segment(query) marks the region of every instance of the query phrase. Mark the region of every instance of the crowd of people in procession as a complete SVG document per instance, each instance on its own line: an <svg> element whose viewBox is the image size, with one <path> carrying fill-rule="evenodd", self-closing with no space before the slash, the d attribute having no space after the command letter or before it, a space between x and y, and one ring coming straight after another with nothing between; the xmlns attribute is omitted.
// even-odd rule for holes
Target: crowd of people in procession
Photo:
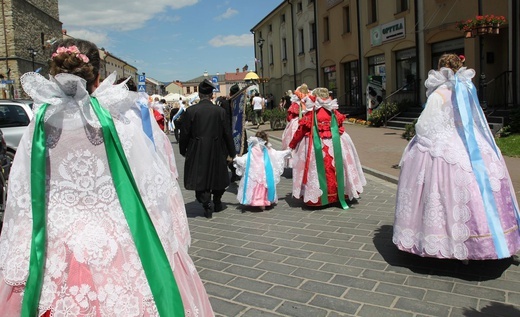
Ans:
<svg viewBox="0 0 520 317"><path fill-rule="evenodd" d="M285 169L292 169L292 196L311 207L334 206L346 209L359 199L367 182L355 147L343 124L346 118L325 87L312 88L303 83L282 97L277 106L271 93L265 98L257 92L241 104L254 112L255 135L247 137L245 125L241 126L241 150L237 150L233 136L236 120L233 114L233 99L243 91L236 85L230 88L230 96L213 101L215 85L206 79L199 84L198 97L174 102L171 107L159 98L152 100L145 94L137 92L131 80L116 81L114 74L99 83L99 52L93 43L77 39L56 42L50 61L51 77L47 79L36 73L27 73L21 78L24 89L35 101L35 117L21 142L12 167L4 225L0 240L0 310L10 316L56 316L60 314L98 316L214 316L208 296L188 252L190 233L173 150L167 134L173 133L184 160L184 189L193 190L206 218L225 209L221 198L231 182L239 180L237 199L239 204L264 210L273 208L278 202L277 186ZM439 60L439 68L430 72L426 82L428 101L416 126L417 134L403 153L398 187L393 241L400 250L421 256L464 260L500 259L513 256L520 248L520 213L505 163L490 133L471 82L474 71L463 67L461 56L446 54ZM283 109L288 115L279 151L270 144L268 132L259 129L265 107Z"/></svg>

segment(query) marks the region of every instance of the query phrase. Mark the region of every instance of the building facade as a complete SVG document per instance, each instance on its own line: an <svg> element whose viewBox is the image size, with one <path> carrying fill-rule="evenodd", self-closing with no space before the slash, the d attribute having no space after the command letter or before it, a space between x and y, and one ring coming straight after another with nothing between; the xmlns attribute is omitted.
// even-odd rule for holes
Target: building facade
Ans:
<svg viewBox="0 0 520 317"><path fill-rule="evenodd" d="M61 38L62 24L59 20L58 0L3 0L0 5L1 22L4 30L0 32L0 99L25 98L19 79L22 74L31 71L38 71L44 75L48 74L48 59L51 43Z"/></svg>
<svg viewBox="0 0 520 317"><path fill-rule="evenodd" d="M251 29L255 39L255 48L256 72L260 78L260 93L264 95L271 93L275 96L275 100L279 100L289 90L293 90L302 83L306 83L310 87L317 87L317 39L315 19L315 5L313 0L295 0L283 2Z"/></svg>
<svg viewBox="0 0 520 317"><path fill-rule="evenodd" d="M118 73L117 74L117 79L131 77L136 85L138 81L137 74L138 69L112 54L103 48L100 48L99 51L101 61L100 72L100 79L102 80L114 72Z"/></svg>
<svg viewBox="0 0 520 317"><path fill-rule="evenodd" d="M383 101L411 101L418 106L426 101L424 82L430 69L436 68L439 57L444 53L456 53L466 56L465 65L476 70L477 76L473 79L484 107L509 109L520 105L520 54L519 33L520 2L513 0L489 0L467 1L434 0L289 0L283 2L251 30L255 36L255 43L263 43L255 46L255 57L266 62L257 73L269 79L265 89L279 93L296 87L304 81L310 86L322 86L328 88L344 110L363 113L371 103L367 101L375 88ZM457 28L458 21L471 19L483 15L505 16L507 21L492 32L465 38L465 33ZM306 8L305 13L298 13L301 8ZM314 74L314 82L309 78Z"/></svg>

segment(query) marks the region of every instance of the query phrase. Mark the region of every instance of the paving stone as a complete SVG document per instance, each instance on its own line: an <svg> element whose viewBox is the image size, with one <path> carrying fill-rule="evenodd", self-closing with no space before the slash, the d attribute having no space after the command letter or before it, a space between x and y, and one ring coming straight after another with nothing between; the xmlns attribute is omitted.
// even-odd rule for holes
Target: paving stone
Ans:
<svg viewBox="0 0 520 317"><path fill-rule="evenodd" d="M346 292L347 288L347 287L342 286L334 285L330 283L326 283L313 281L306 281L301 287L302 289L310 291L314 293L334 296L336 297L340 297Z"/></svg>
<svg viewBox="0 0 520 317"><path fill-rule="evenodd" d="M321 295L316 295L310 304L332 310L337 312L344 313L353 314L357 311L360 306L360 304L348 300L342 299Z"/></svg>
<svg viewBox="0 0 520 317"><path fill-rule="evenodd" d="M247 306L239 304L218 298L214 297L210 298L211 305L216 315L225 316L239 316L241 312L246 310Z"/></svg>
<svg viewBox="0 0 520 317"><path fill-rule="evenodd" d="M225 269L224 272L238 276L251 278L255 279L262 275L266 273L264 270L254 269L254 268L235 265L232 265Z"/></svg>
<svg viewBox="0 0 520 317"><path fill-rule="evenodd" d="M230 300L232 299L240 293L243 291L238 289L225 286L225 285L208 282L204 284L206 290L209 295L225 299L229 299Z"/></svg>
<svg viewBox="0 0 520 317"><path fill-rule="evenodd" d="M328 273L320 271L307 269L303 268L299 268L291 275L297 276L308 279L317 281L326 282L330 281L334 276L333 274Z"/></svg>
<svg viewBox="0 0 520 317"><path fill-rule="evenodd" d="M396 310L378 306L368 305L364 304L360 309L356 316L373 317L379 316L390 317L412 317L415 315L412 313L400 310Z"/></svg>
<svg viewBox="0 0 520 317"><path fill-rule="evenodd" d="M394 307L400 309L407 311L411 311L424 314L428 316L447 316L450 311L450 307L446 306L408 298L400 298L397 302Z"/></svg>
<svg viewBox="0 0 520 317"><path fill-rule="evenodd" d="M505 292L500 290L493 289L474 286L467 285L463 285L459 283L456 283L453 290L453 293L465 295L472 296L479 298L492 300L500 302L505 302Z"/></svg>
<svg viewBox="0 0 520 317"><path fill-rule="evenodd" d="M277 314L270 312L264 311L257 309L249 309L240 316L245 317L283 317L283 315Z"/></svg>
<svg viewBox="0 0 520 317"><path fill-rule="evenodd" d="M257 265L260 261L261 260L250 258L251 257L246 257L234 255L229 255L221 261L225 262L244 266L249 267L253 267Z"/></svg>
<svg viewBox="0 0 520 317"><path fill-rule="evenodd" d="M340 285L351 288L356 288L360 289L369 290L373 289L377 284L377 282L372 280L369 280L361 278L339 275L335 275L330 282L330 283Z"/></svg>
<svg viewBox="0 0 520 317"><path fill-rule="evenodd" d="M426 292L424 289L414 288L401 285L392 284L384 283L379 283L375 290L376 292L410 298L421 300L423 299Z"/></svg>
<svg viewBox="0 0 520 317"><path fill-rule="evenodd" d="M285 301L275 311L285 316L298 317L323 317L327 316L327 310L316 307L311 306L298 303L289 302Z"/></svg>
<svg viewBox="0 0 520 317"><path fill-rule="evenodd" d="M452 291L455 284L454 282L443 281L425 277L419 276L408 276L405 284L409 286L419 287L423 288L428 287L428 289L441 291L448 292Z"/></svg>
<svg viewBox="0 0 520 317"><path fill-rule="evenodd" d="M303 283L304 279L292 276L289 276L285 274L281 274L272 272L268 272L262 276L261 275L260 280L271 283L276 284L288 286L297 288L299 286Z"/></svg>
<svg viewBox="0 0 520 317"><path fill-rule="evenodd" d="M240 303L248 305L254 305L255 307L269 309L275 309L283 301L277 298L249 292L243 292L236 297L235 300Z"/></svg>
<svg viewBox="0 0 520 317"><path fill-rule="evenodd" d="M371 290L365 290L353 288L349 288L347 294L343 297L346 299L362 303L367 303L380 306L387 307L387 308L391 307L396 300L397 296L378 293Z"/></svg>
<svg viewBox="0 0 520 317"><path fill-rule="evenodd" d="M297 269L297 266L290 265L285 263L279 263L268 261L261 261L258 265L254 266L259 269L263 269L267 271L279 273L283 274L287 276L289 275Z"/></svg>
<svg viewBox="0 0 520 317"><path fill-rule="evenodd" d="M231 286L245 291L249 291L257 293L264 293L269 289L273 287L273 284L264 282L254 279L247 278L243 277L235 277L235 278L227 283L228 286Z"/></svg>
<svg viewBox="0 0 520 317"><path fill-rule="evenodd" d="M457 307L476 307L478 304L478 298L473 297L469 296L464 296L446 292L441 292L433 290L427 290L424 300L428 302L437 303L450 306Z"/></svg>

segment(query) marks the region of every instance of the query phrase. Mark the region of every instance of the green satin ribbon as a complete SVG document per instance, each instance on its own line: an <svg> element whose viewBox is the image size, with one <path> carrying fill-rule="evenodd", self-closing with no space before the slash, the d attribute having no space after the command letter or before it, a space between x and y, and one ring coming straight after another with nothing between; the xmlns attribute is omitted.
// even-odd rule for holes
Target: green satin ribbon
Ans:
<svg viewBox="0 0 520 317"><path fill-rule="evenodd" d="M33 219L32 224L32 235L28 275L24 292L21 311L21 316L26 317L37 316L38 312L38 305L41 293L43 282L43 275L45 260L46 220L46 196L45 192L46 184L46 140L44 126L44 114L49 104L44 104L38 110L36 114L33 137L31 155L31 193L32 215Z"/></svg>
<svg viewBox="0 0 520 317"><path fill-rule="evenodd" d="M184 316L184 310L181 296L166 254L150 217L143 202L120 141L110 113L100 106L96 98L91 98L91 105L101 124L110 168L114 184L138 252L160 316Z"/></svg>
<svg viewBox="0 0 520 317"><path fill-rule="evenodd" d="M177 284L166 254L140 195L110 114L107 110L101 107L96 98L91 98L92 107L101 124L109 165L117 193L135 243L146 276L160 316L184 316L184 308ZM31 158L31 187L33 222L32 242L28 276L23 299L21 316L26 317L36 316L43 282L43 278L45 251L45 214L46 204L45 200L46 170L46 142L43 119L48 103L41 106L36 115Z"/></svg>
<svg viewBox="0 0 520 317"><path fill-rule="evenodd" d="M336 170L337 188L338 198L343 209L345 210L349 209L344 197L344 176L342 151L338 123L333 109L332 114L331 128L333 145L334 149L334 157Z"/></svg>
<svg viewBox="0 0 520 317"><path fill-rule="evenodd" d="M315 111L313 114L314 126L312 130L313 136L313 142L315 157L317 171L319 183L322 190L321 203L322 206L328 204L328 188L326 178L326 174L324 166L323 152L322 147L321 140L319 137L317 117Z"/></svg>

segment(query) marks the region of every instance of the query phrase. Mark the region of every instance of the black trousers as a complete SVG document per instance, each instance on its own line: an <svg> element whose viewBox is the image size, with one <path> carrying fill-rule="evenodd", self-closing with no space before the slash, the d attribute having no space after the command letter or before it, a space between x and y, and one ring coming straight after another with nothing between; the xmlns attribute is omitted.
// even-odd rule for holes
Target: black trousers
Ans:
<svg viewBox="0 0 520 317"><path fill-rule="evenodd" d="M224 192L225 192L225 188L224 190L214 190L200 191L196 191L196 198L198 202L202 203L203 206L209 206L212 199L215 204L216 203L220 202ZM212 194L213 195L213 199L211 198Z"/></svg>

